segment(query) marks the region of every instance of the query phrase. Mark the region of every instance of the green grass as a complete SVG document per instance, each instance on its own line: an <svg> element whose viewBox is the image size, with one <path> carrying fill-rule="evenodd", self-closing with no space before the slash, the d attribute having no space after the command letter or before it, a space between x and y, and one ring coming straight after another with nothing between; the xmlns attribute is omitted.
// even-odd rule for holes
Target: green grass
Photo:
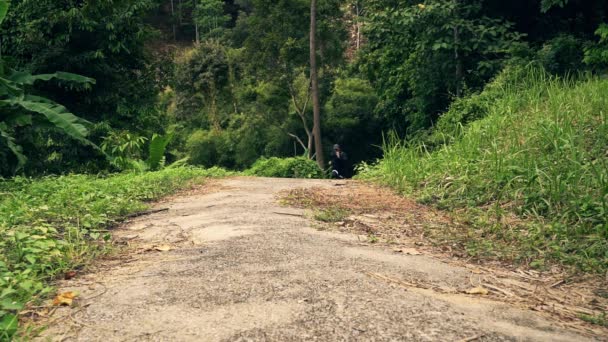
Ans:
<svg viewBox="0 0 608 342"><path fill-rule="evenodd" d="M552 262L575 266L585 271L600 272L608 269L608 80L591 78L575 81L552 78L540 71L526 70L517 77L500 77L482 93L456 103L440 120L432 136L416 142L402 142L392 138L385 146L385 156L378 164L367 169L363 176L393 187L404 193L413 194L422 202L432 204L442 209L458 211L466 220L467 230L453 233L449 239L458 241L472 255L512 260L543 267ZM458 111L475 107L477 119L464 126L459 126L454 118L467 117Z"/></svg>
<svg viewBox="0 0 608 342"><path fill-rule="evenodd" d="M583 320L590 323L601 326L608 327L608 317L606 312L601 313L595 316L582 314L579 317Z"/></svg>
<svg viewBox="0 0 608 342"><path fill-rule="evenodd" d="M227 175L226 171L218 169L175 168L157 172L120 174L103 177L74 175L33 179L18 177L0 182L0 340L9 340L18 328L15 314L26 305L43 301L53 290L48 283L66 272L86 265L93 258L108 252L110 248L108 241L111 237L107 229L124 216L147 208L146 202L160 198L203 178Z"/></svg>
<svg viewBox="0 0 608 342"><path fill-rule="evenodd" d="M329 207L327 208L323 208L315 211L314 218L319 221L333 223L343 221L349 216L350 212L345 209L337 207Z"/></svg>

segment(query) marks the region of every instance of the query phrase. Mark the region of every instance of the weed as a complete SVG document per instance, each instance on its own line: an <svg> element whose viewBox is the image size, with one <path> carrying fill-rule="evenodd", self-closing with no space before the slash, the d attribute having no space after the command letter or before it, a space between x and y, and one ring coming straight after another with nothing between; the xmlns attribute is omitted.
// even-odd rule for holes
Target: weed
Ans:
<svg viewBox="0 0 608 342"><path fill-rule="evenodd" d="M595 315L589 315L583 314L579 315L579 318L589 323L605 327L608 327L608 316L606 312L602 313L594 316Z"/></svg>
<svg viewBox="0 0 608 342"><path fill-rule="evenodd" d="M338 222L342 221L347 218L349 214L348 210L338 207L329 207L325 208L315 211L314 218L319 221L326 222Z"/></svg>

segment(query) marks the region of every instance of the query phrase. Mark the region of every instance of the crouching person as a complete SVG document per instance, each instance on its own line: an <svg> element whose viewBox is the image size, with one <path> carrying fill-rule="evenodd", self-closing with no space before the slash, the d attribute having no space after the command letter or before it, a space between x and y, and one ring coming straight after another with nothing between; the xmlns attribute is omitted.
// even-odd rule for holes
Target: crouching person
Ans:
<svg viewBox="0 0 608 342"><path fill-rule="evenodd" d="M332 151L331 156L331 166L332 172L331 177L335 179L343 179L346 177L347 165L347 161L348 159L346 153L343 152L340 145L335 144Z"/></svg>

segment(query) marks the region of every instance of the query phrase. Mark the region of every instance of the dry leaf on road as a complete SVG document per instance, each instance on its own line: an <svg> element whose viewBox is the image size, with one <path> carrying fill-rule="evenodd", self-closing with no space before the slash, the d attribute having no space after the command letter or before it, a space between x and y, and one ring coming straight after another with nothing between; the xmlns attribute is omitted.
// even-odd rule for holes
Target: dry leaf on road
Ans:
<svg viewBox="0 0 608 342"><path fill-rule="evenodd" d="M490 292L488 290L480 286L469 289L469 290L466 291L467 294L482 295L486 295Z"/></svg>
<svg viewBox="0 0 608 342"><path fill-rule="evenodd" d="M58 295L54 298L53 303L54 306L60 306L64 305L67 306L71 306L73 302L73 299L77 297L78 293L70 291L71 292L65 292Z"/></svg>
<svg viewBox="0 0 608 342"><path fill-rule="evenodd" d="M154 250L162 252L166 252L171 250L172 248L171 246L165 245L159 245L161 246L157 246L153 247Z"/></svg>

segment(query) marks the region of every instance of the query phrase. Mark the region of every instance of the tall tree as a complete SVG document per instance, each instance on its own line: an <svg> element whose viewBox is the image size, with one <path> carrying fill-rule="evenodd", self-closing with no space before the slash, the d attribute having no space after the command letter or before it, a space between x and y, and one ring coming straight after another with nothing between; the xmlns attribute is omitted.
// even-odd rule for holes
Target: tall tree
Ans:
<svg viewBox="0 0 608 342"><path fill-rule="evenodd" d="M288 108L273 122L283 125L282 131L285 135L298 141L295 136L308 137L308 133L313 134L313 121L312 99L307 104L310 70L310 0L295 1L291 0L252 0L249 14L242 13L235 28L231 33L236 45L242 44L243 64L240 68L239 88L250 84L251 89L257 88L265 83L272 84L283 91L274 95L275 108ZM343 61L346 33L339 2L335 0L317 1L316 16L316 62L318 73L324 75L322 82L318 82L319 94L319 108L328 97L333 70ZM247 107L252 109L258 106L248 106L247 102L258 99L249 96L242 99L242 110L247 112ZM301 146L309 151L307 142L303 138ZM278 94L285 97L281 100L277 99ZM295 98L297 105L290 106ZM293 146L291 142L287 146Z"/></svg>
<svg viewBox="0 0 608 342"><path fill-rule="evenodd" d="M230 16L225 14L223 8L224 4L224 0L195 0L194 5L193 20L195 25L196 35L196 42L199 43L201 39L217 37L222 33L222 30L230 20Z"/></svg>
<svg viewBox="0 0 608 342"><path fill-rule="evenodd" d="M365 34L368 41L366 48L365 65L374 87L380 96L378 111L384 118L387 128L397 128L401 131L414 131L430 127L454 97L462 95L465 89L478 89L500 69L514 42L520 41L521 35L513 32L513 24L484 14L482 1L434 0L422 4L415 1L374 0L367 3Z"/></svg>
<svg viewBox="0 0 608 342"><path fill-rule="evenodd" d="M311 19L310 26L310 76L312 88L313 112L313 133L315 145L316 159L317 163L322 170L325 167L321 134L321 127L319 91L318 77L317 73L316 48L316 22L317 4L316 0L311 0L311 4L310 8L311 12L310 19Z"/></svg>

